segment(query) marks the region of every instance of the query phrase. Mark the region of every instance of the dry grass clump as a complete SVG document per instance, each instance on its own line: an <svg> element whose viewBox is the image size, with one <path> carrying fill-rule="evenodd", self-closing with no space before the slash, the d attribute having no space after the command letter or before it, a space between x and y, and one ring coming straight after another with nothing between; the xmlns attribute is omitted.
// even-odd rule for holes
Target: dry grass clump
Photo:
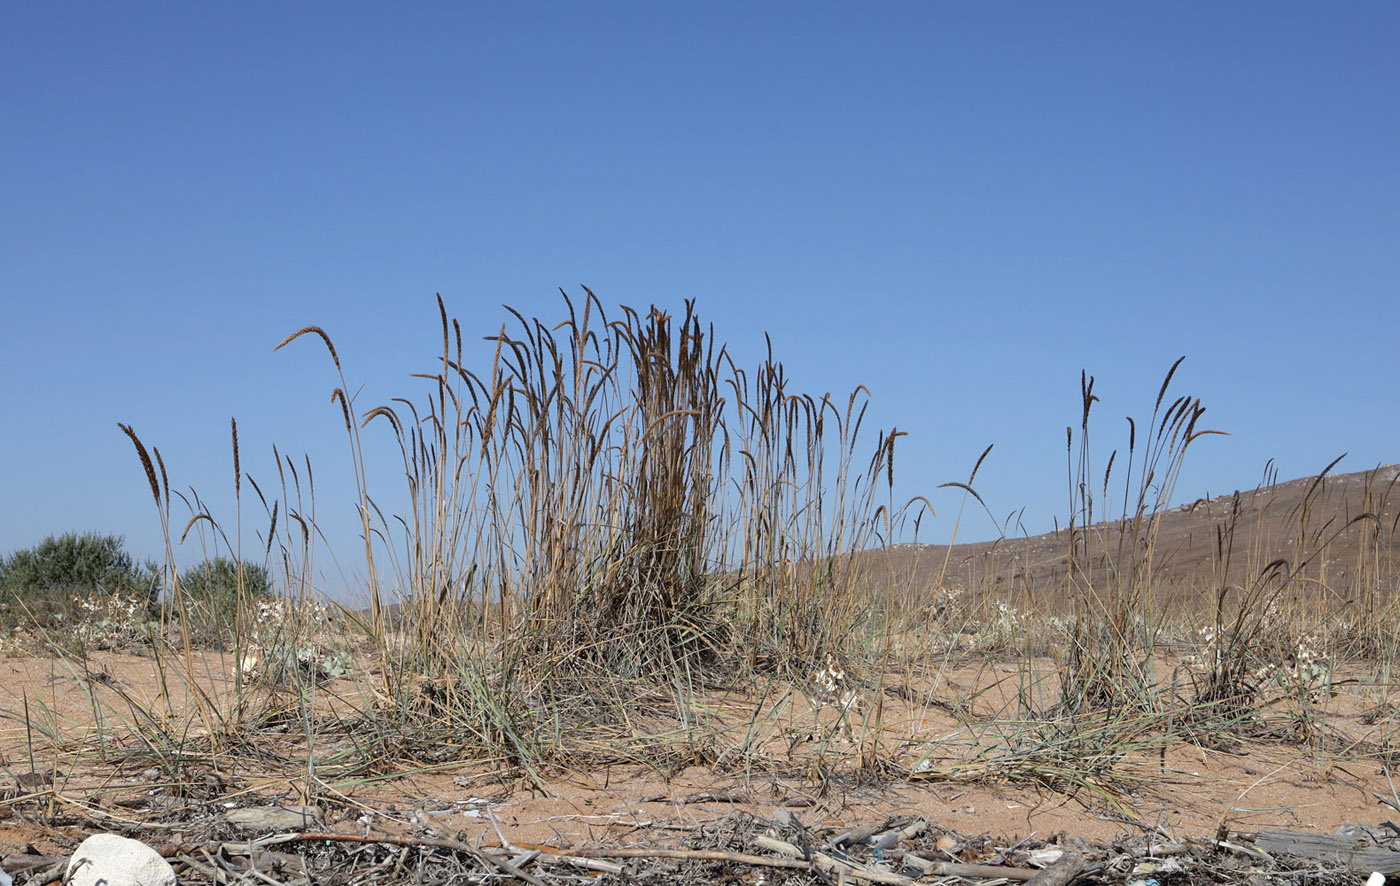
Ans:
<svg viewBox="0 0 1400 886"><path fill-rule="evenodd" d="M1111 451L1100 478L1092 457L1090 430L1094 378L1084 375L1081 386L1082 414L1077 448L1071 428L1066 431L1071 470L1071 513L1067 536L1069 565L1067 595L1074 603L1073 629L1061 673L1061 703L1068 714L1093 710L1154 712L1160 706L1154 690L1156 652L1163 619L1153 592L1160 516L1169 508L1188 448L1201 437L1221 432L1197 428L1205 409L1197 397L1181 396L1162 408L1180 358L1167 374L1158 393L1139 456L1137 424L1129 417L1129 437L1122 470L1123 491L1118 516L1112 517L1112 487L1118 450Z"/></svg>
<svg viewBox="0 0 1400 886"><path fill-rule="evenodd" d="M532 771L544 761L565 761L582 747L625 756L649 731L615 728L662 704L681 725L672 740L696 748L716 738L696 695L738 677L802 681L882 630L882 595L863 594L858 553L890 534L895 431L862 445L863 388L841 401L792 392L781 363L770 357L754 370L741 367L687 303L681 316L625 309L614 320L590 291L578 306L565 296L566 318L553 326L518 315L489 336L489 361L471 368L464 332L438 299L442 349L429 370L415 375L426 390L365 409L355 401L330 335L308 326L284 338L278 349L310 335L326 346L339 380L332 393L351 446L370 609L345 617L359 628L359 661L328 666L317 623L269 618L267 602L240 592L235 613L237 683L255 693L304 681L308 699L316 679L346 673L374 703L355 739L364 760L437 758L444 748L498 754ZM312 469L277 454L277 485L270 495L248 476L268 519L263 550L283 591L308 613L318 542ZM177 536L161 455L123 427L135 445L173 549L191 533L212 532L216 549L242 564L241 553L196 495L184 500L193 515ZM362 435L387 432L398 448L402 489L379 489ZM167 567L168 629L183 637L188 660L197 610L178 573ZM234 425L235 493L243 486ZM212 732L219 714L204 713Z"/></svg>

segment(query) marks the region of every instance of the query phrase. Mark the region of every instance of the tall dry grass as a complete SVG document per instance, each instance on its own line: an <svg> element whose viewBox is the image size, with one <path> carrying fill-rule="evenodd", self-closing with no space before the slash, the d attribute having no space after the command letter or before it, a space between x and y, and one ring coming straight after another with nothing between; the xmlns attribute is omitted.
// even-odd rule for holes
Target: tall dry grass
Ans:
<svg viewBox="0 0 1400 886"><path fill-rule="evenodd" d="M565 317L554 325L518 314L487 336L489 358L474 366L471 339L438 298L441 351L416 378L419 392L366 408L356 402L331 335L314 325L287 335L277 349L311 338L326 348L336 377L332 397L349 444L369 609L344 615L358 626L368 661L356 672L363 693L375 702L351 737L362 760L437 759L448 749L501 756L529 769L578 751L580 736L603 736L594 751L613 754L654 731L637 720L661 699L683 726L675 741L696 746L716 737L693 701L706 688L758 676L805 680L826 660L842 660L886 627L887 600L862 579L862 551L891 537L899 513L890 499L896 432L862 435L867 393L860 387L839 401L795 392L774 354L752 369L732 357L688 301L677 317L655 308L609 317L591 291L577 302L564 295ZM265 489L242 471L233 427L237 531L245 476L269 519L261 547L289 596L302 598L312 589L320 541L312 469L275 451L277 483ZM168 560L191 530L212 532L216 545L242 556L196 495L185 501L193 515L178 534L160 456L123 425L147 474L168 541ZM190 673L188 608L174 567L167 568L168 598ZM205 733L226 734L256 707L242 699L236 713L201 704ZM370 463L369 434L387 434L399 453L394 467ZM310 745L317 681L302 674L301 710ZM240 699L263 689L245 671L242 639L236 668ZM248 638L260 616L249 604L236 615L240 638Z"/></svg>
<svg viewBox="0 0 1400 886"><path fill-rule="evenodd" d="M1188 449L1200 438L1222 432L1198 427L1205 410L1198 397L1178 396L1163 408L1173 377L1184 358L1178 359L1168 371L1159 390L1140 446L1136 421L1129 417L1127 446L1120 467L1122 494L1115 515L1112 500L1119 449L1111 450L1100 475L1093 457L1091 411L1098 398L1093 392L1094 378L1085 374L1081 378L1082 413L1077 442L1072 428L1065 429L1070 469L1070 517L1067 534L1068 562L1066 595L1074 604L1073 627L1061 673L1061 703L1069 714L1091 709L1150 711L1157 709L1155 663L1162 616L1154 590L1161 516L1170 508Z"/></svg>

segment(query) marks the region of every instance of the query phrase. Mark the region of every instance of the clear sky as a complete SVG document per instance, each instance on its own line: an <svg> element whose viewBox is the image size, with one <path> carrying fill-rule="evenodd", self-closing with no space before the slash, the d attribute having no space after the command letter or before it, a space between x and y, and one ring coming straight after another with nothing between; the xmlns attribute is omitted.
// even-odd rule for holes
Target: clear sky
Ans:
<svg viewBox="0 0 1400 886"><path fill-rule="evenodd" d="M1204 398L1208 423L1233 435L1201 440L1182 480L1180 499L1254 486L1271 457L1283 479L1314 473L1345 451L1344 470L1400 460L1393 364L1400 305L1400 4L1292 2L1250 3L122 3L8 3L0 7L0 374L0 554L68 529L123 533L136 556L158 556L162 543L143 473L116 422L127 422L164 454L174 487L193 487L229 520L229 417L240 420L243 468L270 486L273 446L313 457L327 525L343 518L350 484L329 362L310 341L273 354L283 335L312 322L330 332L365 405L416 392L408 373L431 368L438 340L435 291L473 337L496 330L508 304L551 321L563 317L558 289L590 285L608 305L678 307L690 297L743 364L761 363L766 329L797 390L842 393L864 383L874 395L868 423L908 431L897 460L897 495L931 494L940 516L923 535L945 539L959 500L936 484L965 477L984 446L996 444L976 483L998 518L1024 507L1024 530L1042 532L1066 514L1065 426L1077 422L1080 370L1098 376L1100 449L1121 441L1122 416L1146 414L1169 364L1186 354L1176 387ZM964 526L965 540L996 534L985 515Z"/></svg>

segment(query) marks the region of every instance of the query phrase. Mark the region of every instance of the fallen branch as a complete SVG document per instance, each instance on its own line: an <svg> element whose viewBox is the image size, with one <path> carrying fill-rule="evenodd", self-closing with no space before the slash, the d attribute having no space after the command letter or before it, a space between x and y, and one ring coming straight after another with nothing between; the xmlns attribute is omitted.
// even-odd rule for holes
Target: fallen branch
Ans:
<svg viewBox="0 0 1400 886"><path fill-rule="evenodd" d="M1345 866L1356 872L1378 872L1388 877L1400 873L1400 851L1384 846L1376 846L1368 839L1358 840L1351 836L1325 835L1279 830L1260 830L1255 843L1263 852Z"/></svg>

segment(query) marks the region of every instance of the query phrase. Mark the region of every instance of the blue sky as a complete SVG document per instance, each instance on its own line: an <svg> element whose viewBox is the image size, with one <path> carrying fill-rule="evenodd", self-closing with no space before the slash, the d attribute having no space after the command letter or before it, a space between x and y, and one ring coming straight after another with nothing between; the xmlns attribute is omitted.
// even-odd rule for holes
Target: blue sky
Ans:
<svg viewBox="0 0 1400 886"><path fill-rule="evenodd" d="M311 345L271 352L283 335L311 322L328 329L366 405L415 391L407 373L429 368L437 344L436 291L473 337L495 331L511 306L552 321L563 316L558 289L590 285L608 305L679 307L689 297L743 363L761 363L765 329L797 389L841 394L862 383L873 393L869 423L903 429L896 494L930 493L940 513L924 536L946 538L959 502L937 483L963 479L986 444L996 444L976 483L998 518L1024 507L1026 531L1046 531L1067 509L1064 427L1077 421L1080 369L1098 376L1099 449L1119 443L1123 416L1148 412L1162 374L1184 354L1176 389L1203 397L1208 423L1233 435L1201 440L1182 478L1181 499L1253 486L1272 457L1283 479L1313 473L1344 451L1351 471L1400 460L1391 361L1400 309L1400 7L1390 3L821 4L719 3L182 4L8 3L0 11L5 138L0 139L0 373L0 553L69 529L122 533L137 556L158 556L161 537L142 473L116 422L127 422L164 454L174 487L196 489L228 519L230 416L239 418L245 471L270 482L272 446L313 457L327 526L341 519L350 482L328 361ZM996 534L984 516L963 526L967 540Z"/></svg>

